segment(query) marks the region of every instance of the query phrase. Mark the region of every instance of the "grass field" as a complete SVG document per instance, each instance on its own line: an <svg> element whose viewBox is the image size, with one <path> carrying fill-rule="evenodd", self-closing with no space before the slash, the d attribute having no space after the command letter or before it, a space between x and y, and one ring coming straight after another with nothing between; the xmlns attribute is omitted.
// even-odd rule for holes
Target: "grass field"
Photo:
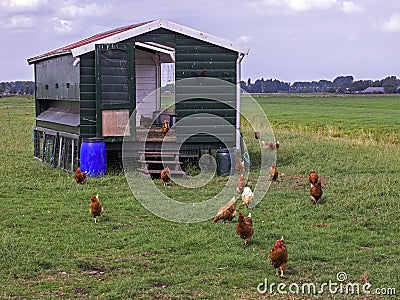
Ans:
<svg viewBox="0 0 400 300"><path fill-rule="evenodd" d="M246 248L235 232L235 222L213 224L212 220L193 224L173 223L154 216L135 200L123 174L114 174L90 179L86 185L76 185L71 174L48 168L33 158L32 129L34 122L34 100L24 98L0 98L0 227L0 299L262 299L266 298L287 299L310 299L307 294L281 296L274 288L275 295L258 293L257 287L261 282L293 284L339 282L336 277L338 272L345 272L347 276L345 283L360 283L365 271L372 285L371 295L359 294L358 299L397 299L400 294L400 153L399 132L400 98L384 96L292 96L264 96L256 98L267 114L277 139L281 142L277 162L281 178L272 184L263 201L252 210L255 234ZM290 255L285 279L276 278L275 273L269 262L269 251L276 239L283 235ZM324 179L324 202L316 206L311 204L306 176L314 168ZM106 211L96 225L88 213L89 197L98 193ZM168 189L169 196L194 197L191 191L181 189L176 185L164 188L159 180L154 180L160 189ZM216 177L204 190L209 193L220 188L224 180ZM334 298L326 289L320 299ZM348 299L354 296L337 293L336 298ZM393 296L376 295L377 289L385 293L398 294ZM251 209L241 210L247 214Z"/></svg>

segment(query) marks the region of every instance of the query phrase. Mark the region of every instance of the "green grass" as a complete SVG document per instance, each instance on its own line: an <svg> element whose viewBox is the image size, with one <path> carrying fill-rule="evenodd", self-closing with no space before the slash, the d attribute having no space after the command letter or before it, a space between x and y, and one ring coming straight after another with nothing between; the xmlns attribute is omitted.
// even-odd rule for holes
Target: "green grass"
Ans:
<svg viewBox="0 0 400 300"><path fill-rule="evenodd" d="M391 95L371 96L361 95L363 96L345 96L341 95L333 96L306 96L303 95L299 96L270 96L256 97L259 103L266 113L273 125L274 130L283 129L313 132L315 134L333 138L344 138L372 143L381 143L379 142L398 144L400 143L399 115L400 115L400 97Z"/></svg>
<svg viewBox="0 0 400 300"><path fill-rule="evenodd" d="M173 223L154 216L135 200L123 174L113 174L98 178L90 178L87 185L76 185L71 175L55 169L49 169L33 158L32 129L34 122L33 99L19 98L0 98L0 228L0 299L71 299L76 298L119 299L257 299L264 297L257 292L257 285L263 281L291 283L336 281L336 273L347 272L349 282L359 282L364 272L368 272L373 288L396 288L397 298L400 292L400 233L400 194L399 97L295 97L265 96L257 99L266 112L277 139L281 142L277 162L281 178L272 185L261 203L252 210L255 233L253 238L245 249L235 231L235 222L213 224L212 220L194 224ZM282 234L285 238L289 253L286 280L277 279L269 262L269 249ZM171 197L192 199L201 192L200 197L217 192L224 183L224 179L216 178L206 187L195 190L183 189L176 185L164 188L158 179L154 182ZM311 204L306 176L313 167L324 180L324 202L316 207ZM99 223L95 224L88 213L89 197L97 192L106 210ZM248 128L243 128L244 133L252 134ZM338 298L349 299L344 295Z"/></svg>

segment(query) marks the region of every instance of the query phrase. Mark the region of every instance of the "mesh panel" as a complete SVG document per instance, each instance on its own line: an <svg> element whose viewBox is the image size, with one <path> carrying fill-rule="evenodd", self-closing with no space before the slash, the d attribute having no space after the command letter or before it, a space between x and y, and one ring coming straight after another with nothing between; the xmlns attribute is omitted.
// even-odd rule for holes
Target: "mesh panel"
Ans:
<svg viewBox="0 0 400 300"><path fill-rule="evenodd" d="M129 103L128 90L129 85L128 78L128 53L125 51L114 49L112 50L102 51L100 52L101 58L101 78L102 86L101 84L102 94L102 104Z"/></svg>

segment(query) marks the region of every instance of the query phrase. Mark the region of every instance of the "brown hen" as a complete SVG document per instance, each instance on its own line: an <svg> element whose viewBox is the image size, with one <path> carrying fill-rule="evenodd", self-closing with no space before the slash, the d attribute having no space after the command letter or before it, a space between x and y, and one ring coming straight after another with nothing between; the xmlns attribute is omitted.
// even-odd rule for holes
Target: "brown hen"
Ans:
<svg viewBox="0 0 400 300"><path fill-rule="evenodd" d="M233 219L236 215L236 197L233 197L228 203L220 208L217 214L214 219L214 223L216 223L220 220L227 221L225 220L232 221Z"/></svg>
<svg viewBox="0 0 400 300"><path fill-rule="evenodd" d="M165 137L169 130L170 129L169 122L167 119L165 119L161 130L163 137Z"/></svg>
<svg viewBox="0 0 400 300"><path fill-rule="evenodd" d="M244 173L245 169L244 161L243 161L238 157L236 157L236 161L235 168L236 173Z"/></svg>
<svg viewBox="0 0 400 300"><path fill-rule="evenodd" d="M269 171L270 180L272 181L276 181L278 178L278 170L275 163L272 163L272 165Z"/></svg>
<svg viewBox="0 0 400 300"><path fill-rule="evenodd" d="M311 170L308 176L309 183L313 185L315 185L317 183L318 179L318 174L313 170Z"/></svg>
<svg viewBox="0 0 400 300"><path fill-rule="evenodd" d="M254 233L254 230L252 224L252 220L251 213L249 213L248 217L244 218L243 214L239 211L238 218L238 222L236 226L236 232L243 240L244 238L244 245L246 246L249 241Z"/></svg>
<svg viewBox="0 0 400 300"><path fill-rule="evenodd" d="M76 182L77 183L82 184L86 183L86 172L81 172L81 171L79 166L76 170L74 177Z"/></svg>
<svg viewBox="0 0 400 300"><path fill-rule="evenodd" d="M170 171L169 167L164 168L161 172L161 179L163 183L164 186L167 186L170 182L171 177L170 172Z"/></svg>
<svg viewBox="0 0 400 300"><path fill-rule="evenodd" d="M322 186L322 179L318 179L317 183L315 185L311 184L310 191L310 199L313 203L315 205L320 199L323 193Z"/></svg>
<svg viewBox="0 0 400 300"><path fill-rule="evenodd" d="M270 142L268 142L263 140L261 141L264 147L265 148L271 150L278 150L280 145L279 141L275 142L276 143Z"/></svg>
<svg viewBox="0 0 400 300"><path fill-rule="evenodd" d="M247 185L247 182L243 174L239 177L236 188L236 192L239 194L242 194L244 190L244 189Z"/></svg>
<svg viewBox="0 0 400 300"><path fill-rule="evenodd" d="M91 202L89 208L90 215L94 218L94 222L97 223L97 219L104 211L104 210L101 203L98 198L98 194L95 196L91 196L90 201L91 199Z"/></svg>
<svg viewBox="0 0 400 300"><path fill-rule="evenodd" d="M276 272L276 276L281 276L279 277L284 278L284 269L287 263L288 259L288 253L284 242L283 235L282 238L277 240L276 242L270 251L270 261L271 265L275 268ZM279 275L278 269L280 269L280 273Z"/></svg>

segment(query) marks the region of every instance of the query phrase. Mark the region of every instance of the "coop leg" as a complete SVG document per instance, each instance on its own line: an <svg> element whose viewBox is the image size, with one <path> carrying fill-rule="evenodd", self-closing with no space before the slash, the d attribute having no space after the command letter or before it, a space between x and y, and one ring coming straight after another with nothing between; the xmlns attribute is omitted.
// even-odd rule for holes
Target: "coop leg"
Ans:
<svg viewBox="0 0 400 300"><path fill-rule="evenodd" d="M47 147L46 143L47 141L47 135L48 134L44 133L43 144L42 153L41 158L42 156L42 162L46 161L45 160L46 151Z"/></svg>
<svg viewBox="0 0 400 300"><path fill-rule="evenodd" d="M71 172L73 172L74 168L74 141L76 140L72 139L71 146L72 144L72 148L71 152L72 150L71 159Z"/></svg>
<svg viewBox="0 0 400 300"><path fill-rule="evenodd" d="M57 167L60 168L61 164L61 158L62 146L63 138L61 135L59 141L58 162Z"/></svg>

